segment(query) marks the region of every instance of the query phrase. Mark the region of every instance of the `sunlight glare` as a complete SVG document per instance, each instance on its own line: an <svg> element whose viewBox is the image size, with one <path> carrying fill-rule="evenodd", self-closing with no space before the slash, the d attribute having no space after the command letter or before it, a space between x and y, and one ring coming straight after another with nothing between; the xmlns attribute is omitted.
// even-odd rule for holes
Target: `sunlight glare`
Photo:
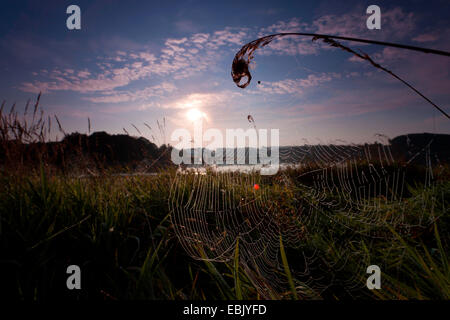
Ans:
<svg viewBox="0 0 450 320"><path fill-rule="evenodd" d="M190 121L196 121L201 119L206 118L206 117L205 113L195 108L188 110L188 112L186 114L186 118Z"/></svg>

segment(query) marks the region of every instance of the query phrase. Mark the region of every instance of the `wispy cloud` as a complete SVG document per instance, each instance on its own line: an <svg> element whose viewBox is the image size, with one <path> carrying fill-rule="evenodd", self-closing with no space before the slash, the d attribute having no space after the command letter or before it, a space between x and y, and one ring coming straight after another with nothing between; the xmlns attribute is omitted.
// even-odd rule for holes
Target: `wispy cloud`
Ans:
<svg viewBox="0 0 450 320"><path fill-rule="evenodd" d="M176 80L190 77L206 70L213 65L215 57L221 56L216 52L231 46L236 47L244 41L243 39L248 36L244 29L232 28L227 28L209 34L205 33L198 33L191 36L178 39L172 38L166 40L160 52L144 51L117 51L115 55L103 58L99 57L96 64L98 70L84 68L80 70L64 70L54 69L49 72L41 72L40 77L46 79L22 83L20 87L22 91L34 93L42 92L47 93L54 91L73 91L85 94L97 93L97 97L85 97L84 99L98 103L108 102L113 103L134 101L144 97L152 97L158 92L172 92L172 86L169 91L167 83L144 89L138 89L133 92L131 90L112 92L139 80L160 79L166 75Z"/></svg>
<svg viewBox="0 0 450 320"><path fill-rule="evenodd" d="M382 12L382 24L381 29L374 32L366 27L366 22L367 16L360 13L365 11L360 8L351 12L338 15L332 14L321 16L312 23L314 31L318 33L347 36L352 37L365 37L394 41L403 39L412 35L412 32L416 27L417 22L414 14L410 12L405 12L402 8L396 7Z"/></svg>
<svg viewBox="0 0 450 320"><path fill-rule="evenodd" d="M340 75L336 73L322 73L317 75L312 73L305 78L293 79L287 79L274 82L265 82L258 85L258 90L270 94L303 94L303 89L307 88L316 87L324 82L328 82L336 78L340 78Z"/></svg>
<svg viewBox="0 0 450 320"><path fill-rule="evenodd" d="M365 11L359 8L344 14L330 14L322 16L314 20L310 23L305 22L298 18L294 18L284 21L280 21L267 27L262 27L258 33L258 37L276 33L293 33L297 32L306 33L313 33L335 35L383 40L396 41L411 37L417 25L416 18L414 14L397 7L383 12L382 19L383 26L381 31L374 32L366 27L366 22L367 16L360 14ZM277 38L259 54L266 55L274 54L285 55L306 55L317 54L319 49L333 50L333 48L320 42L312 43L310 37L293 37Z"/></svg>
<svg viewBox="0 0 450 320"><path fill-rule="evenodd" d="M224 108L241 95L240 91L222 90L201 90L196 87L196 83L188 81L182 86L178 85L177 80L204 77L203 82L210 82L215 69L223 72L223 64L228 66L231 61L223 61L225 55L231 57L242 45L258 36L281 32L310 32L372 38L391 41L410 40L418 42L430 42L438 40L438 35L432 30L413 37L417 30L417 20L415 15L400 8L394 8L383 12L382 30L376 33L366 28L365 20L367 17L357 10L339 15L331 14L322 16L310 22L306 22L299 18L293 18L256 28L227 27L222 29L205 33L196 32L179 38L168 38L161 41L161 46L146 47L133 45L128 51L121 46L111 54L104 56L99 55L95 63L69 68L57 68L39 71L37 75L38 80L24 82L19 86L22 91L34 93L42 92L71 91L80 93L81 99L96 104L124 104L124 106L109 106L110 110L122 111L131 110L146 110L150 108L172 109L177 111L191 107L203 109ZM404 75L411 77L421 84L426 81L425 88L434 87L430 92L444 92L449 85L449 79L441 60L432 59L425 65L417 54L390 48L384 48L373 54L373 58L380 63L386 63L388 68L395 63L396 69ZM367 75L363 81L378 81L373 76L377 72L366 69L360 72L311 72L303 77L294 77L271 82L267 80L245 92L254 96L285 95L304 95L310 89L334 84L333 80ZM303 106L302 110L308 109L305 114L311 117L330 117L343 115L342 111L355 114L369 113L382 108L390 109L401 106L406 100L395 100L395 93L386 95L386 105L377 107L345 92L338 91L341 97L331 98L322 104L309 102ZM321 42L312 43L309 37L292 37L278 39L257 53L264 55L309 55L318 54L321 49L334 50ZM339 112L328 112L327 106L333 110L334 105ZM348 60L353 61L362 61L352 55ZM293 111L287 108L286 115Z"/></svg>
<svg viewBox="0 0 450 320"><path fill-rule="evenodd" d="M98 70L84 68L80 70L63 70L55 69L47 73L41 72L39 80L22 83L19 88L24 91L34 93L42 92L47 93L55 91L73 91L85 94L96 93L97 97L85 97L89 101L99 103L105 102L114 103L134 101L143 97L147 92L151 98L154 91L148 89L122 90L113 93L112 91L130 85L133 81L157 79L164 81L161 77L169 76L175 80L188 78L212 68L220 55L220 51L238 48L253 37L278 32L313 32L333 34L344 34L348 36L364 35L370 32L365 28L364 17L357 11L339 15L325 15L309 23L302 21L298 18L278 22L261 28L256 32L246 28L233 28L229 27L209 33L195 33L188 37L167 39L159 52L152 50L118 50L114 56L100 57L97 63ZM414 15L406 12L399 8L395 8L383 13L383 30L388 30L387 34L393 39L402 38L413 30L415 23ZM310 38L284 38L276 41L260 52L266 55L275 54L298 55L317 54L318 46L311 43ZM287 83L280 83L278 88L271 88L276 92L288 88ZM428 40L431 36L418 36L416 40L421 41Z"/></svg>
<svg viewBox="0 0 450 320"><path fill-rule="evenodd" d="M439 37L437 34L431 33L422 33L424 34L420 34L412 39L413 41L421 43L429 42L433 42L439 39Z"/></svg>
<svg viewBox="0 0 450 320"><path fill-rule="evenodd" d="M176 86L173 83L163 82L163 83L153 86L142 89L131 91L132 90L124 91L112 91L102 92L102 96L86 97L82 99L96 103L110 103L133 102L139 100L145 100L152 97L159 97L164 96L168 93L172 93L176 90Z"/></svg>
<svg viewBox="0 0 450 320"><path fill-rule="evenodd" d="M180 97L174 100L165 102L162 106L163 108L176 109L198 108L200 109L217 108L221 108L229 106L232 102L234 98L242 96L240 92L224 90L225 91L211 92L207 92L191 93Z"/></svg>

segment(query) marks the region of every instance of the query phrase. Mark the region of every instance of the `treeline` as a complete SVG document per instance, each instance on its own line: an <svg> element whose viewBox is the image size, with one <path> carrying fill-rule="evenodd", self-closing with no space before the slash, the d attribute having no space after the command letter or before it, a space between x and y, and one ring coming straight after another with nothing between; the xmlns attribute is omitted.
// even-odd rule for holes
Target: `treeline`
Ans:
<svg viewBox="0 0 450 320"><path fill-rule="evenodd" d="M81 169L109 169L114 168L120 170L128 169L135 170L152 171L174 165L171 160L172 146L163 145L159 147L145 138L119 134L113 135L103 132L95 132L90 135L77 133L68 134L59 142L38 142L26 143L20 140L3 140L0 146L0 159L3 166L13 167L18 166L22 167L39 165L42 163L66 170ZM411 134L398 136L388 141L389 145L373 144L364 145L365 149L371 153L372 157L376 158L380 148L388 148L391 156L397 161L406 162L412 159L417 164L425 164L429 161L442 164L450 162L450 135L424 133L422 134ZM361 152L361 146L341 145L306 145L300 146L280 147L279 151L280 163L309 163L317 161L339 161ZM248 163L250 148L245 148L223 150L224 164L227 155L234 154L234 164L244 157L244 163Z"/></svg>
<svg viewBox="0 0 450 320"><path fill-rule="evenodd" d="M60 142L42 142L24 143L18 140L3 141L0 147L0 158L3 164L9 167L34 167L42 163L47 166L51 166L65 170L90 170L113 169L122 170L126 169L150 171L171 165L170 156L170 147L163 145L159 147L143 137L138 138L123 134L111 135L105 132L95 132L90 135L74 133L65 136Z"/></svg>

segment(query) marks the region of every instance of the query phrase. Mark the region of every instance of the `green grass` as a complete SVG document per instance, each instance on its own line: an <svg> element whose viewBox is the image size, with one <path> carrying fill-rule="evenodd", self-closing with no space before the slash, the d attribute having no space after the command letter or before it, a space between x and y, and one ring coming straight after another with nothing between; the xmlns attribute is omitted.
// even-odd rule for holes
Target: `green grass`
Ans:
<svg viewBox="0 0 450 320"><path fill-rule="evenodd" d="M0 254L1 284L0 291L12 299L38 300L65 299L200 299L257 299L262 298L240 260L240 244L237 240L232 261L225 263L191 259L182 248L171 225L167 200L174 172L168 171L153 177L135 177L103 176L87 178L77 178L48 173L44 167L38 172L23 174L2 172L0 179ZM450 228L448 206L450 195L450 183L446 180L423 196L434 199L433 205L426 208L428 216L438 217L434 222L416 234L381 223L369 231L383 236L369 238L367 227L360 226L358 221L350 220L344 224L332 223L325 212L315 220L314 228L305 224L305 237L298 246L290 247L280 235L280 277L287 282L286 291L276 290L270 282L265 284L271 299L450 299L449 243ZM281 211L289 213L296 209L296 200L307 196L300 185L286 190L275 178L270 186ZM371 264L378 264L382 271L382 290L368 290L365 286L367 276L364 269ZM66 290L66 267L72 264L80 265L82 272L82 290ZM423 206L412 201L407 204L406 220L415 221L423 212ZM339 212L333 212L338 222L350 219ZM307 264L303 256L315 256L314 264ZM386 207L386 216L393 214ZM199 255L206 257L199 248Z"/></svg>

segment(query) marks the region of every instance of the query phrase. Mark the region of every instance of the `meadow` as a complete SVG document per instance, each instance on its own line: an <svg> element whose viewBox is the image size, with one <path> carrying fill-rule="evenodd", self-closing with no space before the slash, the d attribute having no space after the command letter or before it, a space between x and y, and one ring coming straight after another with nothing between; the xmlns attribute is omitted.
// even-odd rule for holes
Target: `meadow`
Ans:
<svg viewBox="0 0 450 320"><path fill-rule="evenodd" d="M239 299L257 299L261 297L244 270L236 261L217 263L192 259L181 247L171 224L167 198L175 172L168 169L156 176L135 176L127 177L102 175L97 177L78 178L50 173L43 165L40 170L25 174L2 172L0 185L1 245L1 289L8 298L41 301L55 299ZM280 261L286 262L278 272L292 285L282 292L270 292L273 299L450 299L449 238L449 225L448 200L450 196L450 182L445 180L426 195L436 200L431 213L439 218L426 227L408 231L396 230L387 223L377 227L390 236L375 239L336 224L330 224L326 218L315 222L314 230L306 232L300 245L280 251ZM367 275L364 268L370 263L376 263L382 269L382 290L368 290L366 286ZM82 271L82 290L66 290L66 267L72 264L79 265ZM305 268L303 256L314 252L317 257L308 277L316 279L311 287L303 282L297 272ZM412 218L421 213L422 208L412 206L406 215ZM293 210L286 198L280 198L280 210ZM290 187L290 195L300 197L302 192L301 187ZM274 181L270 188L281 188Z"/></svg>
<svg viewBox="0 0 450 320"><path fill-rule="evenodd" d="M0 168L0 288L1 295L13 300L47 301L64 299L75 300L145 300L150 299L173 300L258 299L314 299L337 300L362 299L450 299L449 245L450 221L449 207L450 183L447 165L441 165L431 185L422 179L423 168L410 168L403 199L385 198L375 213L361 211L368 219L358 218L359 211L349 216L342 207L316 206L317 198L311 198L311 183L304 171L313 169L308 167L286 169L273 176L262 177L257 173L233 173L235 181L248 181L244 183L219 184L225 173L206 172L214 188L204 185L203 194L215 194L219 185L221 193L238 192L237 200L255 196L255 192L247 182L257 181L268 198L263 203L269 203L274 221L281 221L279 229L273 234L277 250L274 258L273 276L258 278L258 284L243 263L244 248L237 241L228 261L216 261L208 258L204 247L191 246L196 255L189 254L182 245L183 239L176 232L172 196L175 189L181 196L188 195L197 176L193 173L180 174L171 166L157 168L154 175L116 175L117 171L101 169L92 161L86 161L83 175L72 168L74 163L85 163L72 155L61 163L72 169L56 167L50 157L61 155L53 149L50 153L45 132L50 132L50 118L47 122L38 111L39 97L30 122L26 107L22 119L14 109L0 114L0 137L2 162ZM381 290L368 290L366 267L374 263L382 269ZM81 290L68 290L66 286L68 265L78 265L82 271ZM287 222L295 236L296 242L289 241L283 227ZM372 164L360 163L360 170L375 169ZM337 194L324 192L321 197L329 197L332 203ZM174 182L181 178L188 183L174 188ZM402 223L392 223L401 213Z"/></svg>

